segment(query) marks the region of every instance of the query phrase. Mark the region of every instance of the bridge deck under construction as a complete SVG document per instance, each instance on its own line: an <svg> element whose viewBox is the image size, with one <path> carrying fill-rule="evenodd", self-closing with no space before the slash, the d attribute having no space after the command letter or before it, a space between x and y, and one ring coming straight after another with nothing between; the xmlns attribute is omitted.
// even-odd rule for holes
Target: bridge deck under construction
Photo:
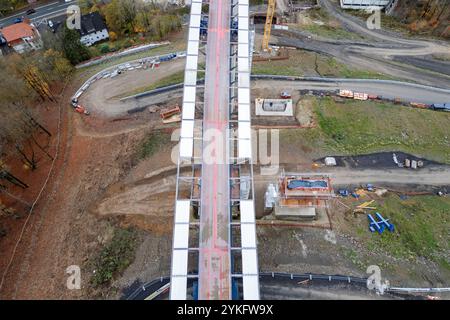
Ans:
<svg viewBox="0 0 450 320"><path fill-rule="evenodd" d="M199 299L218 299L222 300L231 298L230 255L230 236L229 227L230 219L229 198L229 173L227 139L229 108L229 95L230 39L230 0L217 0L210 2L209 10L205 84L204 98L202 171L201 196L200 226L199 265Z"/></svg>
<svg viewBox="0 0 450 320"><path fill-rule="evenodd" d="M209 6L202 6L202 0L192 0L185 74L178 165L170 293L171 299L187 299L187 278L194 278L198 285L193 297L203 300L227 300L235 298L259 299L259 279L257 262L252 159L250 115L250 84L251 44L248 23L248 0L217 0L208 2ZM203 102L197 89L203 85L197 83L197 74L205 71ZM197 227L199 235L198 244L193 244L189 233ZM205 68L199 67L199 54L205 54ZM191 165L192 169L190 174L179 169ZM242 294L231 288L242 288Z"/></svg>

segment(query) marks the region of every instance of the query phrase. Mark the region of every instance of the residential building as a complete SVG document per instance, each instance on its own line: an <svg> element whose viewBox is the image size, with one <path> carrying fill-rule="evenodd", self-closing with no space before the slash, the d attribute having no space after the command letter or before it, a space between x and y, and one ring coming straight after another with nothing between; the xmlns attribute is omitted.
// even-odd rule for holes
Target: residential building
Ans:
<svg viewBox="0 0 450 320"><path fill-rule="evenodd" d="M384 8L389 5L392 0L340 0L341 7L345 9L358 9L377 8Z"/></svg>
<svg viewBox="0 0 450 320"><path fill-rule="evenodd" d="M79 30L81 37L80 42L86 46L90 46L96 43L109 38L109 34L105 23L101 15L97 12L94 12L89 14L81 16L81 29Z"/></svg>
<svg viewBox="0 0 450 320"><path fill-rule="evenodd" d="M8 46L15 51L19 53L23 53L27 51L33 50L37 50L42 48L42 42L40 34L36 27L32 24L27 22L20 22L0 29L1 36L5 39Z"/></svg>

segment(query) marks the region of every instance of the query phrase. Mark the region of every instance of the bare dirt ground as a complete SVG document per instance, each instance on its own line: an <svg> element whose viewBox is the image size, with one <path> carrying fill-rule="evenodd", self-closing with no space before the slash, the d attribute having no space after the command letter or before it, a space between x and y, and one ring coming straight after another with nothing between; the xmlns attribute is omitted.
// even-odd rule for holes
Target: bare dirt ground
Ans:
<svg viewBox="0 0 450 320"><path fill-rule="evenodd" d="M106 117L116 117L126 115L128 110L133 108L146 106L140 104L136 101L133 103L129 101L121 102L119 96L130 93L133 90L158 81L167 76L183 70L185 65L185 59L180 58L168 63L161 63L160 67L153 69L141 69L125 72L114 78L108 78L99 80L93 84L85 94L80 98L80 102L84 105L95 115Z"/></svg>
<svg viewBox="0 0 450 320"><path fill-rule="evenodd" d="M85 117L72 113L68 106L64 114L65 143L58 169L58 173L39 209L32 218L1 292L3 298L25 299L38 298L118 298L121 291L136 281L145 282L169 273L172 232L174 169L170 156L170 146L139 162L135 162L135 151L141 140L151 131L162 126L157 120L144 111L116 122L117 118ZM308 272L342 274L365 276L364 271L353 264L340 248L353 248L356 244L339 230L339 208L333 207L334 212L332 222L336 229L332 231L312 228L258 226L259 262L262 271ZM111 238L114 225L131 226L139 230L139 244L136 250L136 260L105 290L92 290L87 281L89 274L82 273L82 290L66 290L66 269L70 265L80 265L83 273L87 271L84 266L92 255ZM301 171L310 170L312 161L319 156L310 146L305 145L301 148L294 150L288 146L281 146L283 160L291 170ZM381 176L379 171L361 171L360 176L353 176L350 182L346 168L339 168L332 171L344 183L361 183L360 179L370 181ZM257 177L255 183L258 200L261 205L264 188L268 181L277 180L275 175L271 177ZM394 272L396 279L407 282L409 273ZM392 179L409 179L407 173L396 172ZM444 181L449 173L445 171L433 178ZM427 171L421 171L416 182L427 178ZM423 266L418 268L418 273L427 273ZM426 279L437 279L432 273ZM275 93L282 87L270 89ZM176 125L167 127L169 133ZM263 90L261 83L257 88Z"/></svg>
<svg viewBox="0 0 450 320"><path fill-rule="evenodd" d="M62 145L55 175L30 222L0 293L3 299L64 299L98 297L109 298L119 298L121 290L137 281L145 282L160 276L169 274L172 232L174 170L170 156L171 144L167 146L150 157L140 161L136 160L136 150L144 137L154 130L164 128L169 132L178 125L161 126L159 115L143 111L130 115L126 111L142 105L119 102L116 97L133 89L147 85L183 68L185 61L180 59L172 63L162 64L159 69L133 71L112 79L104 79L93 85L81 100L92 112L91 118L72 113L68 106L64 112ZM263 226L258 226L259 264L262 271L310 272L364 276L364 270L354 265L345 253L345 248L357 248L362 245L354 242L339 226L344 224L342 210L337 204L331 207L334 230L303 228ZM85 266L90 257L111 239L113 227L118 225L124 227L131 226L140 230L136 258L120 277L116 278L106 290L97 291L90 288ZM295 150L285 145L281 146L282 160L290 170L302 172L311 169L312 160L324 155L306 144ZM412 183L408 173L383 171L384 177L376 170L363 171L349 178L348 169L339 168L331 171L343 184L379 181L403 179L405 183ZM291 83L257 81L251 95L279 94L281 90L294 88L287 86ZM82 290L66 290L66 268L71 265L82 265ZM414 183L421 183L426 178L431 183L450 181L448 168L437 175L433 172L421 171L414 179ZM420 284L440 281L434 270L428 270L424 261L417 265L417 274L426 274ZM392 275L400 281L407 283L411 266L400 261ZM276 179L275 175L271 177L257 177L255 184L258 200L258 216L265 184ZM65 101L69 101L71 94L81 85L79 79L66 91ZM11 248L12 240L1 242L2 249L5 242ZM299 97L297 92L293 92L295 104Z"/></svg>
<svg viewBox="0 0 450 320"><path fill-rule="evenodd" d="M130 218L96 215L90 212L91 207L108 188L121 180L135 164L137 146L158 122L151 122L152 116L145 113L120 119L109 119L97 117L85 117L74 113L65 101L69 101L71 95L81 83L76 79L73 84L67 89L63 98L63 109L62 136L60 154L54 176L30 221L18 249L0 292L2 299L54 299L85 298L93 295L98 296L98 292L92 292L87 281L89 275L82 273L82 289L70 291L66 287L66 268L71 265L84 266L92 254L111 237L111 227L118 224L124 226L132 225L158 231L150 234L152 246L165 239L170 247L169 237L171 224L167 223L170 218L158 220L165 223L165 228L157 221L130 216ZM7 248L1 267L3 272L23 221L23 218L9 229L7 240L2 239L2 248ZM158 166L170 164L170 153L163 153L147 161L147 167L140 164L135 168L142 173L155 170ZM159 273L151 273L152 277L158 277ZM149 243L144 235L143 243ZM165 238L156 235L167 234ZM149 84L154 80L150 79Z"/></svg>

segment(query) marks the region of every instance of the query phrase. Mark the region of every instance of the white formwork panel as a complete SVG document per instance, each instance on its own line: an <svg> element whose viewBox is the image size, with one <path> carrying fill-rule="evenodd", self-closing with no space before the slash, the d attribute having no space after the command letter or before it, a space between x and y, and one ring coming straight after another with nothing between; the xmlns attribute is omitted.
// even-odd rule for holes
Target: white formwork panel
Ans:
<svg viewBox="0 0 450 320"><path fill-rule="evenodd" d="M195 117L195 103L191 102L184 102L182 108L182 119L185 120L193 120Z"/></svg>
<svg viewBox="0 0 450 320"><path fill-rule="evenodd" d="M238 20L238 30L248 30L249 22L249 18L247 17L239 17Z"/></svg>
<svg viewBox="0 0 450 320"><path fill-rule="evenodd" d="M238 60L238 71L241 72L250 72L249 58L248 57L244 58L245 57L239 57Z"/></svg>
<svg viewBox="0 0 450 320"><path fill-rule="evenodd" d="M201 15L190 15L190 27L194 27L198 28L200 27Z"/></svg>
<svg viewBox="0 0 450 320"><path fill-rule="evenodd" d="M187 70L185 71L185 75L184 84L187 86L196 86L197 80L197 71L193 70Z"/></svg>
<svg viewBox="0 0 450 320"><path fill-rule="evenodd" d="M256 248L251 248L253 249L242 249L242 274L245 275L257 275L258 273L257 260L257 255Z"/></svg>
<svg viewBox="0 0 450 320"><path fill-rule="evenodd" d="M238 122L238 139L246 139L250 140L251 138L251 129L250 122L242 121L243 122Z"/></svg>
<svg viewBox="0 0 450 320"><path fill-rule="evenodd" d="M238 30L238 43L249 43L249 34L247 30Z"/></svg>
<svg viewBox="0 0 450 320"><path fill-rule="evenodd" d="M246 300L258 300L260 299L259 290L259 276L257 275L244 275L243 278L243 299Z"/></svg>
<svg viewBox="0 0 450 320"><path fill-rule="evenodd" d="M190 200L177 200L176 202L175 215L175 223L189 223L190 213Z"/></svg>
<svg viewBox="0 0 450 320"><path fill-rule="evenodd" d="M192 2L191 7L191 15L200 15L202 10L202 3L200 2Z"/></svg>
<svg viewBox="0 0 450 320"><path fill-rule="evenodd" d="M256 248L256 233L255 224L241 224L241 247L244 248Z"/></svg>
<svg viewBox="0 0 450 320"><path fill-rule="evenodd" d="M241 88L250 88L250 74L247 72L239 72L238 75L238 87Z"/></svg>
<svg viewBox="0 0 450 320"><path fill-rule="evenodd" d="M197 70L198 66L198 56L197 54L195 55L187 55L186 62L186 69L191 70Z"/></svg>
<svg viewBox="0 0 450 320"><path fill-rule="evenodd" d="M199 41L197 40L195 41L188 41L187 52L188 55L198 55L199 43Z"/></svg>
<svg viewBox="0 0 450 320"><path fill-rule="evenodd" d="M241 223L255 223L255 217L254 204L253 200L241 200L240 203L240 219Z"/></svg>
<svg viewBox="0 0 450 320"><path fill-rule="evenodd" d="M185 250L173 250L172 253L172 276L187 276L188 249L183 249Z"/></svg>
<svg viewBox="0 0 450 320"><path fill-rule="evenodd" d="M249 56L249 44L245 44L239 43L238 46L238 57L248 58Z"/></svg>
<svg viewBox="0 0 450 320"><path fill-rule="evenodd" d="M248 104L238 104L238 121L249 121L251 120L250 115L250 105Z"/></svg>
<svg viewBox="0 0 450 320"><path fill-rule="evenodd" d="M241 158L247 158L251 159L252 158L251 149L251 140L249 140L245 139L247 140L238 140L238 157Z"/></svg>
<svg viewBox="0 0 450 320"><path fill-rule="evenodd" d="M183 138L193 138L194 132L194 120L182 120L180 137L181 136Z"/></svg>
<svg viewBox="0 0 450 320"><path fill-rule="evenodd" d="M184 102L194 102L195 104L196 91L196 87L194 86L184 86L183 101Z"/></svg>
<svg viewBox="0 0 450 320"><path fill-rule="evenodd" d="M173 247L175 249L188 249L189 245L189 224L175 224L174 228Z"/></svg>
<svg viewBox="0 0 450 320"><path fill-rule="evenodd" d="M241 17L248 17L249 15L249 8L248 4L242 4L240 1L239 3L238 12L238 16Z"/></svg>
<svg viewBox="0 0 450 320"><path fill-rule="evenodd" d="M238 102L239 104L243 103L248 104L250 103L250 90L247 88L238 88Z"/></svg>
<svg viewBox="0 0 450 320"><path fill-rule="evenodd" d="M187 298L187 277L173 277L171 278L170 289L170 300L186 300Z"/></svg>
<svg viewBox="0 0 450 320"><path fill-rule="evenodd" d="M200 29L198 28L191 27L189 28L188 41L199 41L200 35Z"/></svg>
<svg viewBox="0 0 450 320"><path fill-rule="evenodd" d="M180 151L179 153L180 157L185 158L191 158L193 153L193 138L181 138L180 141Z"/></svg>

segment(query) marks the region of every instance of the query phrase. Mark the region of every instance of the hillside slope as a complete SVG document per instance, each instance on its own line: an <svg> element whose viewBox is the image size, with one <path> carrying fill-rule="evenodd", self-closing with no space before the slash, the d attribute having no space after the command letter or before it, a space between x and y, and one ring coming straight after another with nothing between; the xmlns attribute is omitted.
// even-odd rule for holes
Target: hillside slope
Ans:
<svg viewBox="0 0 450 320"><path fill-rule="evenodd" d="M412 32L424 34L433 34L433 35L450 39L450 0L399 0L397 6L392 14L400 19L404 23L408 24L408 27Z"/></svg>

